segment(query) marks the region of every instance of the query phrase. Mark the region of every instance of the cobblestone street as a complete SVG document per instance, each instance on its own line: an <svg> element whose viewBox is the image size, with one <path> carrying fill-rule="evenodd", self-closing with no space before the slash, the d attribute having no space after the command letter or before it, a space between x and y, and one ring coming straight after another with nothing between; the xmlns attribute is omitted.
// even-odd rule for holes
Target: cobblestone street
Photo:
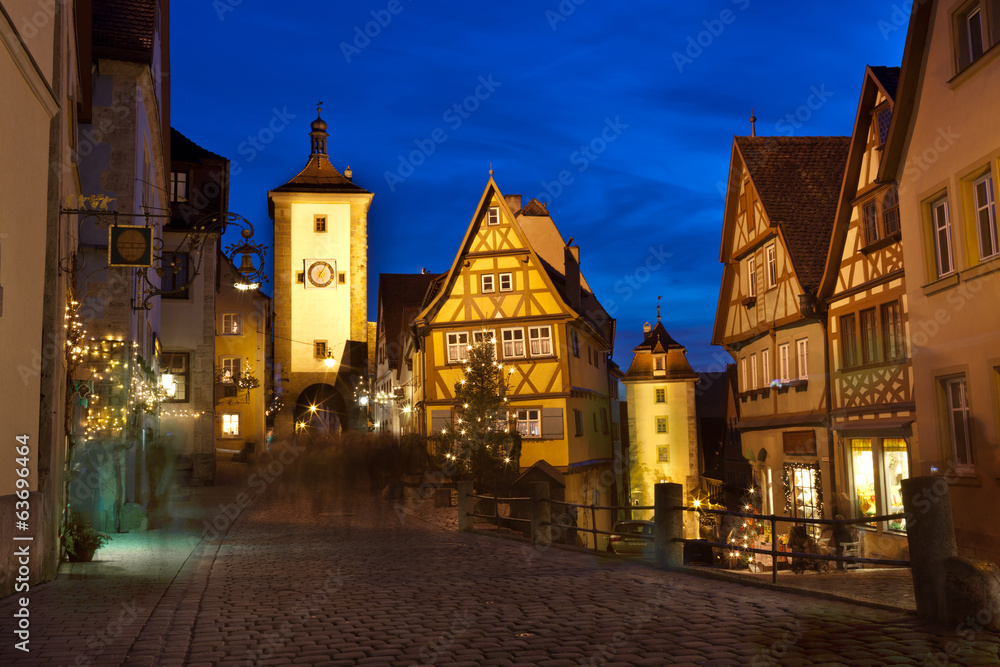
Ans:
<svg viewBox="0 0 1000 667"><path fill-rule="evenodd" d="M31 590L32 652L15 652L9 632L0 651L0 665L347 665L363 664L514 665L784 665L997 664L998 636L967 629L934 629L907 614L657 570L640 564L558 549L537 551L528 543L446 530L415 515L400 515L388 504L369 494L348 496L325 492L302 493L275 483L230 524L227 534L199 542L191 535L127 537L137 547L131 567L136 571L125 577L127 549L97 555L103 561ZM9 620L14 606L10 598L0 601L2 615Z"/></svg>

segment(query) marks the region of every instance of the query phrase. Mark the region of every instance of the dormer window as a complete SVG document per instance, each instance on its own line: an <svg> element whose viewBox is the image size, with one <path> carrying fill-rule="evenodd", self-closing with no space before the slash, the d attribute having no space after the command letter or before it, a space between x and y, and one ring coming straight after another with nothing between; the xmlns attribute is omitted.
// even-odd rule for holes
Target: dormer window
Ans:
<svg viewBox="0 0 1000 667"><path fill-rule="evenodd" d="M889 129L891 118L891 107L886 103L876 108L873 113L873 124L878 147L882 147L885 143Z"/></svg>
<svg viewBox="0 0 1000 667"><path fill-rule="evenodd" d="M499 217L499 206L493 206L488 209L487 224L490 226L495 226L500 224Z"/></svg>
<svg viewBox="0 0 1000 667"><path fill-rule="evenodd" d="M665 359L663 355L658 355L654 357L654 374L661 375L665 373Z"/></svg>

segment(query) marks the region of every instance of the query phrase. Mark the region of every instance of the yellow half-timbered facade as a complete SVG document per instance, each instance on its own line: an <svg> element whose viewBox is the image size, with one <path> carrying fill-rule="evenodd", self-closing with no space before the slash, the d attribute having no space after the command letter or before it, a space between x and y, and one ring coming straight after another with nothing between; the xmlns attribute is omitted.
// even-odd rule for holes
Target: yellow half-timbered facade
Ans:
<svg viewBox="0 0 1000 667"><path fill-rule="evenodd" d="M907 341L908 315L897 189L894 182L879 180L879 169L891 118L899 68L866 67L844 181L844 190L835 225L820 296L828 312L831 389L831 424L834 436L837 489L837 513L847 518L903 513L901 481L911 475L911 454L915 446L913 378ZM863 553L868 557L906 558L905 521L897 520L862 526Z"/></svg>
<svg viewBox="0 0 1000 667"><path fill-rule="evenodd" d="M510 377L509 403L522 437L521 470L543 460L567 474L567 499L586 497L590 500L614 498L613 483L602 485L600 472L610 467L612 459L612 423L609 384L609 364L614 342L614 321L606 314L579 271L579 248L565 242L545 208L534 199L522 208L519 196L503 197L491 176L450 270L429 287L423 308L414 321L417 341L412 352L420 387L419 406L427 435L438 433L450 422L455 383L461 379L469 347L482 339L496 345L496 357Z"/></svg>
<svg viewBox="0 0 1000 667"><path fill-rule="evenodd" d="M845 137L751 137L734 138L720 256L724 269L712 344L723 345L737 363L739 418L737 425L746 457L751 464L755 485L762 491L762 512L809 518L825 518L829 512L823 497L832 482L827 421L828 401L825 358L826 338L824 317L817 310L816 296L837 204L849 138Z"/></svg>

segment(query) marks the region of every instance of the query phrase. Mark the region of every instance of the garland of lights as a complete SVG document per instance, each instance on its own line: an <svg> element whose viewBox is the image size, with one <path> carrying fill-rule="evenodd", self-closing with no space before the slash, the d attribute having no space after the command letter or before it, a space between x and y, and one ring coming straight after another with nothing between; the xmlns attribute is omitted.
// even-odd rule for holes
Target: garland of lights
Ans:
<svg viewBox="0 0 1000 667"><path fill-rule="evenodd" d="M818 473L820 467L814 463L784 463L783 477L785 501L785 513L789 516L793 516L792 511L792 507L791 486L789 482L789 471L793 469L808 469ZM823 499L821 475L814 475L815 485L816 506L820 517L823 517Z"/></svg>

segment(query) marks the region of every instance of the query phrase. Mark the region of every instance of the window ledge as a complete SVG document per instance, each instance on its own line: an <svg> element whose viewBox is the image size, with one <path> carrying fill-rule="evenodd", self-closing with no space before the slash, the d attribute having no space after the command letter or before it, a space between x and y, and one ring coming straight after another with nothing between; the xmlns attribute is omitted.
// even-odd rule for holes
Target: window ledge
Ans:
<svg viewBox="0 0 1000 667"><path fill-rule="evenodd" d="M968 64L951 79L947 83L952 90L954 90L986 66L986 64L994 60L1000 52L1000 41L985 51L981 56L974 61Z"/></svg>
<svg viewBox="0 0 1000 667"><path fill-rule="evenodd" d="M958 273L954 272L952 273L937 279L923 286L922 290L925 296L929 296L936 293L957 285L959 281L959 277Z"/></svg>
<svg viewBox="0 0 1000 667"><path fill-rule="evenodd" d="M900 241L901 237L901 233L897 231L897 232L881 238L861 248L860 252L866 255L891 245Z"/></svg>
<svg viewBox="0 0 1000 667"><path fill-rule="evenodd" d="M950 485L957 486L971 486L982 487L982 476L975 470L961 471L955 471L945 477Z"/></svg>
<svg viewBox="0 0 1000 667"><path fill-rule="evenodd" d="M908 357L901 357L899 358L847 367L838 368L835 372L842 374L846 374L870 370L880 368L899 366L905 365L908 361Z"/></svg>
<svg viewBox="0 0 1000 667"><path fill-rule="evenodd" d="M959 272L960 280L966 281L1000 270L1000 255L997 255L983 260L979 264Z"/></svg>

